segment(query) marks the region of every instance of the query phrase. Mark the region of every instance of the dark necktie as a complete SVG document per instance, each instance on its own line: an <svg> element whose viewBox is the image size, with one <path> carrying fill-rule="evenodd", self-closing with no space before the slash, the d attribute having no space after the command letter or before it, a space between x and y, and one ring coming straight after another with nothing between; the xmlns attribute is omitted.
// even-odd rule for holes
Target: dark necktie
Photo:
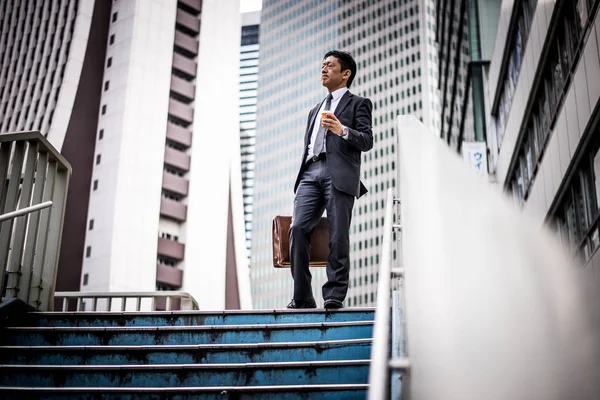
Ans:
<svg viewBox="0 0 600 400"><path fill-rule="evenodd" d="M321 125L319 128L315 141L313 148L313 155L318 156L324 150L325 140L325 134L327 129ZM325 106L323 110L326 111L330 110L331 106L331 101L333 97L330 92L326 98Z"/></svg>

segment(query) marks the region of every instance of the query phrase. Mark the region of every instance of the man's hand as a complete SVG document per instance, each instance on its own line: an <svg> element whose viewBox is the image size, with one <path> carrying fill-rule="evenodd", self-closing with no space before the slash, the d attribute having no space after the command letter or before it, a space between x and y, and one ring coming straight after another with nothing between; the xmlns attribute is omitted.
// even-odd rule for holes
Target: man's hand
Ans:
<svg viewBox="0 0 600 400"><path fill-rule="evenodd" d="M327 113L326 118L322 118L321 125L333 133L337 135L342 136L343 134L343 126L337 118L333 113Z"/></svg>

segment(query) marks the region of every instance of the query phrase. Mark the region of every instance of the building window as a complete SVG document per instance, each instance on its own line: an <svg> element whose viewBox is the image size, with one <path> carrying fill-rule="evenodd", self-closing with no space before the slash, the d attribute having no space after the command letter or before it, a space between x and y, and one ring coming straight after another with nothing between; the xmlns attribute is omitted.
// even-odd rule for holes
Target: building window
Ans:
<svg viewBox="0 0 600 400"><path fill-rule="evenodd" d="M98 180L94 180L93 185L93 189L94 191L97 190L98 186Z"/></svg>
<svg viewBox="0 0 600 400"><path fill-rule="evenodd" d="M86 258L89 258L91 255L91 246L87 246L86 249Z"/></svg>
<svg viewBox="0 0 600 400"><path fill-rule="evenodd" d="M584 155L575 172L567 183L564 198L555 215L555 223L560 238L565 246L573 251L584 261L589 260L594 253L600 246L600 210L599 206L600 194L600 141L598 141L599 128L597 127L592 133L597 139L584 151Z"/></svg>
<svg viewBox="0 0 600 400"><path fill-rule="evenodd" d="M104 130L102 128L99 132L99 140L103 139L104 134Z"/></svg>
<svg viewBox="0 0 600 400"><path fill-rule="evenodd" d="M559 25L551 39L552 45L544 61L540 60L545 67L542 73L542 78L537 87L532 91L535 101L526 120L526 129L520 144L516 151L520 157L512 168L511 187L513 196L518 204L522 204L528 196L531 185L538 171L537 166L541 161L550 137L552 123L560 111L566 94L572 81L569 75L576 61L576 55L582 39L582 31L579 15L572 6L565 6L560 16L565 25ZM500 103L500 113L496 121L496 131L499 145L503 133L504 123L509 111L511 98ZM516 77L514 83L511 87L516 85Z"/></svg>
<svg viewBox="0 0 600 400"><path fill-rule="evenodd" d="M88 230L93 230L94 226L94 219L90 219L89 223L89 227Z"/></svg>
<svg viewBox="0 0 600 400"><path fill-rule="evenodd" d="M112 57L109 57L107 61L107 68L110 68L112 65Z"/></svg>
<svg viewBox="0 0 600 400"><path fill-rule="evenodd" d="M116 12L114 13L113 13L112 17L112 21L113 23L117 21L118 13Z"/></svg>
<svg viewBox="0 0 600 400"><path fill-rule="evenodd" d="M509 51L507 59L508 67L504 77L504 81L499 91L500 95L498 104L498 110L494 118L496 126L496 135L499 146L504 134L504 128L512 104L512 100L520 71L525 50L527 44L534 12L538 0L526 0L522 2L516 18L518 22L512 37L510 38Z"/></svg>
<svg viewBox="0 0 600 400"><path fill-rule="evenodd" d="M106 111L106 105L102 105L101 112L102 115L105 115Z"/></svg>
<svg viewBox="0 0 600 400"><path fill-rule="evenodd" d="M109 81L106 81L104 85L104 91L107 91L109 88Z"/></svg>
<svg viewBox="0 0 600 400"><path fill-rule="evenodd" d="M89 275L88 273L85 273L83 277L83 284L84 286L88 285Z"/></svg>
<svg viewBox="0 0 600 400"><path fill-rule="evenodd" d="M100 164L101 160L101 154L98 154L96 157L96 165Z"/></svg>
<svg viewBox="0 0 600 400"><path fill-rule="evenodd" d="M110 45L114 44L115 39L115 35L114 34L110 36L109 43Z"/></svg>

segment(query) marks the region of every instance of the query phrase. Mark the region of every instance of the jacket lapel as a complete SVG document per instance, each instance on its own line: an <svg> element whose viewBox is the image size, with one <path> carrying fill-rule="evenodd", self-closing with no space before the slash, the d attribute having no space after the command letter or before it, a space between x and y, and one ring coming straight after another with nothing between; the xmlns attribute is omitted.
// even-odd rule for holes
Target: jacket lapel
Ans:
<svg viewBox="0 0 600 400"><path fill-rule="evenodd" d="M341 114L350 102L350 101L353 96L353 95L350 91L346 91L340 100L340 101L337 106L335 112L334 110L334 114L339 120L339 118Z"/></svg>

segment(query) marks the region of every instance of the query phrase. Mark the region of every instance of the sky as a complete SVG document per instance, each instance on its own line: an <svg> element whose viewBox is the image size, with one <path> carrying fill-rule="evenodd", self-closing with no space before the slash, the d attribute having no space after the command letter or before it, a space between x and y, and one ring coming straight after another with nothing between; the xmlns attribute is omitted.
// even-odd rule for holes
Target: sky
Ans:
<svg viewBox="0 0 600 400"><path fill-rule="evenodd" d="M262 9L262 0L240 0L240 12L243 13L248 12L257 11Z"/></svg>

